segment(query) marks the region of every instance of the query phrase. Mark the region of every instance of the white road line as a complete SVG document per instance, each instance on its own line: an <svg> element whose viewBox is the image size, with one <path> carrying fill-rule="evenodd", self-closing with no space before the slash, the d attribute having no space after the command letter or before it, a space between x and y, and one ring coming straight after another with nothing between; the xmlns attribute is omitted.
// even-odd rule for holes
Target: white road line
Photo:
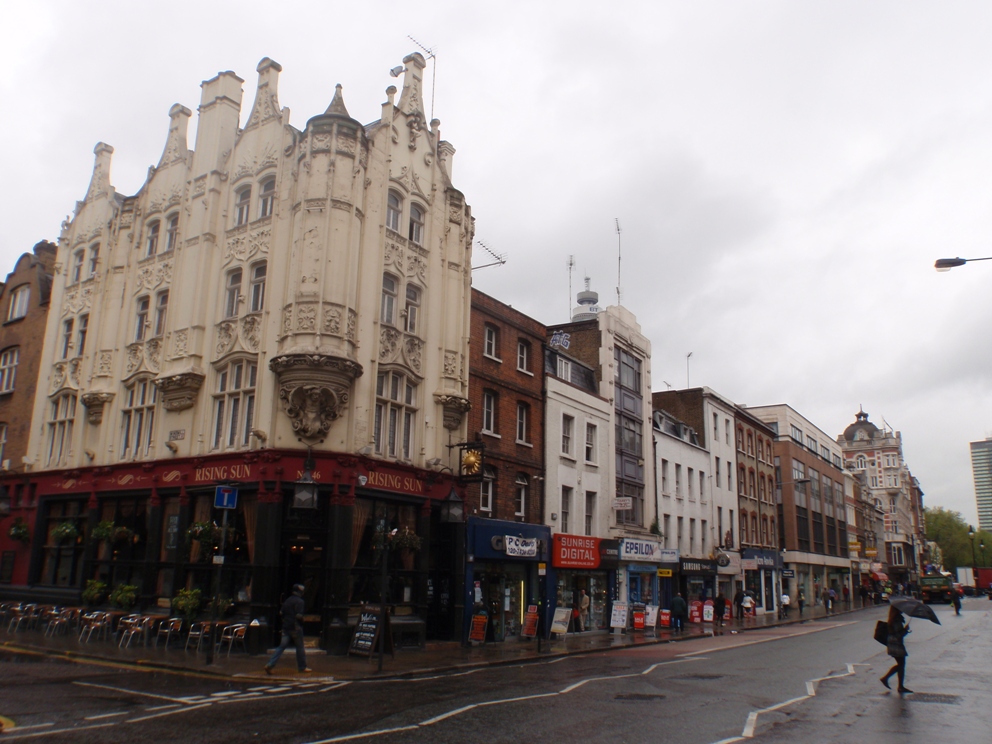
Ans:
<svg viewBox="0 0 992 744"><path fill-rule="evenodd" d="M50 737L58 734L67 733L72 734L81 731L101 728L118 725L114 723L101 723L91 725L60 729L48 729L44 731L22 734L18 734L16 729L11 729L3 733L2 738L3 741L41 737Z"/></svg>
<svg viewBox="0 0 992 744"><path fill-rule="evenodd" d="M151 712L162 710L166 710L175 708L180 707L181 704L176 703L172 704L150 707L146 708L146 711Z"/></svg>
<svg viewBox="0 0 992 744"><path fill-rule="evenodd" d="M80 686L109 690L130 695L150 697L179 703L188 702L181 698L177 698L169 696L161 695L107 685L78 681L73 681L73 684Z"/></svg>
<svg viewBox="0 0 992 744"><path fill-rule="evenodd" d="M184 713L211 706L208 702L200 705L179 708L172 710L152 715L129 719L123 723L131 724L175 714L180 713Z"/></svg>
<svg viewBox="0 0 992 744"><path fill-rule="evenodd" d="M227 697L240 694L242 692L239 690L230 690L226 691L220 691L211 693L211 697Z"/></svg>
<svg viewBox="0 0 992 744"><path fill-rule="evenodd" d="M124 716L128 714L125 710L121 712L116 712L97 715L85 717L84 720L98 720L113 717Z"/></svg>
<svg viewBox="0 0 992 744"><path fill-rule="evenodd" d="M854 664L846 664L847 671L841 674L830 675L809 680L805 682L807 694L802 696L790 699L749 713L745 726L740 737L722 740L716 744L753 738L759 715L763 713L772 712L815 697L817 684L822 681L846 677L855 675Z"/></svg>
<svg viewBox="0 0 992 744"><path fill-rule="evenodd" d="M337 742L353 741L358 739L367 738L371 736L386 735L394 733L416 730L418 727L416 724L410 726L398 727L374 732L354 734L331 738L310 743L313 744L333 744Z"/></svg>

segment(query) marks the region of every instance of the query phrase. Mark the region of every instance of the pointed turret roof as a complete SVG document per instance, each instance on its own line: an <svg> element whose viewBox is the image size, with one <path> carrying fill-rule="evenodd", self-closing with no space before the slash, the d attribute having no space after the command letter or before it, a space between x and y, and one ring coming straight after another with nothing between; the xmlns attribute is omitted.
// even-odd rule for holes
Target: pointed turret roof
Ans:
<svg viewBox="0 0 992 744"><path fill-rule="evenodd" d="M351 118L343 100L342 86L339 82L335 88L335 92L331 102L323 114L327 115L336 115Z"/></svg>

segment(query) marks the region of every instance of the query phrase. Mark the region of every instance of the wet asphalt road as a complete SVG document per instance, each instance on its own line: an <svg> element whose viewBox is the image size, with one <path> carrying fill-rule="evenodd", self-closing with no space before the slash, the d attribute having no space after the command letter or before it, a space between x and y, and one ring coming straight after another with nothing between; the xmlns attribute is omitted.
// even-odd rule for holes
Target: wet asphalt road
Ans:
<svg viewBox="0 0 992 744"><path fill-rule="evenodd" d="M882 647L870 638L875 620L883 617L886 607L814 623L518 665L412 679L342 683L327 679L274 682L264 677L224 682L194 676L123 670L110 666L44 661L15 661L0 655L0 714L17 725L0 735L1 741L133 742L137 739L159 742L296 742L353 741L387 744L414 742L659 742L697 744L749 739L760 742L879 742L988 741L992 727L992 706L988 705L992 663L992 601L970 598L961 617L939 606L943 627L914 619L907 645L910 651L908 684L918 694L903 698L882 688L877 678L890 665Z"/></svg>

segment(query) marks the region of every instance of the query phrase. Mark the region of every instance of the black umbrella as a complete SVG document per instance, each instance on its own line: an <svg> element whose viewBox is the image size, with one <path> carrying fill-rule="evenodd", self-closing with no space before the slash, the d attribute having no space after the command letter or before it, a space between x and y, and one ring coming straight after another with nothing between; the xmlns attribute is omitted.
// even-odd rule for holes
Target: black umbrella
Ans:
<svg viewBox="0 0 992 744"><path fill-rule="evenodd" d="M893 606L906 615L910 617L925 619L937 624L941 624L935 612L930 606L915 598L906 596L891 596L889 600L890 607Z"/></svg>

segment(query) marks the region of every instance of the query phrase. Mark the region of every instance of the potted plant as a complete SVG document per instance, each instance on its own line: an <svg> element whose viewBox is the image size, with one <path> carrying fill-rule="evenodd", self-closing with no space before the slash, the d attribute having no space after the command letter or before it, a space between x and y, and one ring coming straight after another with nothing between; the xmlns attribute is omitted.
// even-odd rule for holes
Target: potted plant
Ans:
<svg viewBox="0 0 992 744"><path fill-rule="evenodd" d="M124 584L119 584L111 593L109 598L112 604L124 610L129 610L136 604L137 600L138 587L136 585Z"/></svg>
<svg viewBox="0 0 992 744"><path fill-rule="evenodd" d="M219 531L212 522L195 522L187 529L187 538L191 541L195 540L206 546L211 546L217 543L219 539Z"/></svg>
<svg viewBox="0 0 992 744"><path fill-rule="evenodd" d="M104 582L94 579L87 580L86 586L82 592L81 597L85 605L94 606L101 604L105 600L107 591L107 586Z"/></svg>
<svg viewBox="0 0 992 744"><path fill-rule="evenodd" d="M69 540L75 540L79 534L78 529L73 521L63 521L56 525L52 530L51 537L58 545Z"/></svg>
<svg viewBox="0 0 992 744"><path fill-rule="evenodd" d="M224 617L233 605L232 599L221 595L222 596L210 598L209 608L212 614L216 612L216 617Z"/></svg>
<svg viewBox="0 0 992 744"><path fill-rule="evenodd" d="M187 623L192 623L198 615L202 602L202 594L200 589L180 589L172 600L172 608L173 612L183 617Z"/></svg>
<svg viewBox="0 0 992 744"><path fill-rule="evenodd" d="M27 523L21 518L17 518L9 531L9 538L27 545L31 539L30 529Z"/></svg>
<svg viewBox="0 0 992 744"><path fill-rule="evenodd" d="M115 543L125 543L131 541L135 534L133 530L125 526L114 526L112 531L111 540Z"/></svg>
<svg viewBox="0 0 992 744"><path fill-rule="evenodd" d="M92 539L96 541L111 541L115 527L113 520L106 520L98 523L91 532Z"/></svg>

